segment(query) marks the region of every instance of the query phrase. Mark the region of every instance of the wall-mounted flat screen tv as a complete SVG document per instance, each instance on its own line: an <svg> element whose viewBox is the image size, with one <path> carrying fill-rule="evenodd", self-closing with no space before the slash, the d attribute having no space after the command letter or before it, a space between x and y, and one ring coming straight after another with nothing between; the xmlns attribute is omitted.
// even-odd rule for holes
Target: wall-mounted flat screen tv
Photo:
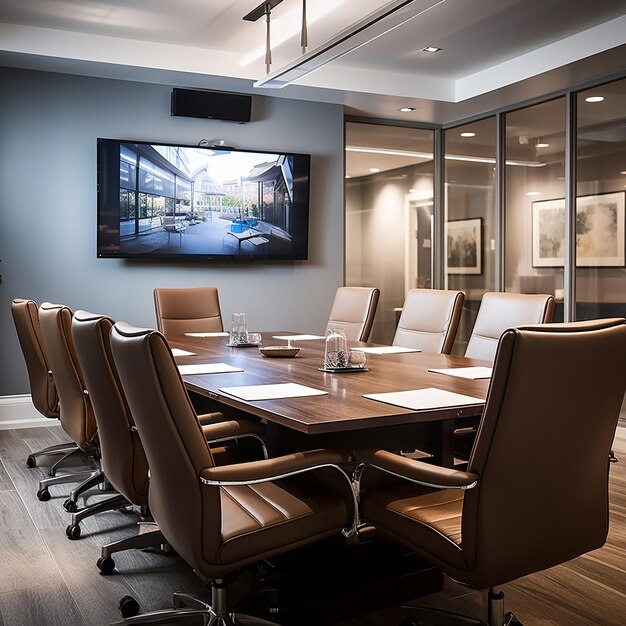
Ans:
<svg viewBox="0 0 626 626"><path fill-rule="evenodd" d="M246 259L306 259L308 251L308 227L310 155L279 152L246 151L224 147L210 147L127 141L111 139L98 139L98 223L97 256L103 258L134 258L141 257L225 260Z"/></svg>

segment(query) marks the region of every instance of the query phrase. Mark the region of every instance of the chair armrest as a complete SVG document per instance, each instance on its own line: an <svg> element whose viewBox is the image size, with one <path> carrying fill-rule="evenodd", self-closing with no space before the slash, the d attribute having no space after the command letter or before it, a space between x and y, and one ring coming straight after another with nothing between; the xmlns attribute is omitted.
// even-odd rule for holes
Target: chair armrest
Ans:
<svg viewBox="0 0 626 626"><path fill-rule="evenodd" d="M203 469L200 474L201 483L212 485L238 485L265 482L293 475L327 466L337 466L343 459L343 455L337 452L325 450L313 450L294 453L275 458L230 465L212 467Z"/></svg>
<svg viewBox="0 0 626 626"><path fill-rule="evenodd" d="M234 420L230 420L209 424L201 425L206 441L214 441L228 439L264 434L264 425L253 420L244 420L240 421Z"/></svg>
<svg viewBox="0 0 626 626"><path fill-rule="evenodd" d="M471 489L478 484L479 477L475 474L438 466L407 458L384 450L370 449L362 449L355 452L355 457L360 461L397 476L428 487L444 489Z"/></svg>
<svg viewBox="0 0 626 626"><path fill-rule="evenodd" d="M222 413L218 412L209 413L198 415L197 414L197 418L200 424L203 425L211 424L217 421L224 421Z"/></svg>

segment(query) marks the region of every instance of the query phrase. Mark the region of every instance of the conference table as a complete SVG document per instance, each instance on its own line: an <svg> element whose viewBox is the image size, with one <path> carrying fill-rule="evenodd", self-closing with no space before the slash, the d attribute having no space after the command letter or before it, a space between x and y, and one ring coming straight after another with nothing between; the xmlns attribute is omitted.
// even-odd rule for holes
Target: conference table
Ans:
<svg viewBox="0 0 626 626"><path fill-rule="evenodd" d="M294 358L269 358L262 355L256 347L228 347L228 336L201 337L184 335L168 338L171 347L194 354L175 357L177 364L224 363L244 370L238 372L182 375L188 390L206 399L213 410L230 410L256 416L267 424L268 447L272 454L282 454L290 451L326 447L337 449L349 455L358 447L375 446L391 450L425 450L432 454L434 462L449 467L453 465L453 432L455 428L476 424L485 405L473 404L414 410L364 397L364 395L433 388L483 399L487 396L489 379L464 379L427 371L431 369L491 366L488 362L458 356L424 352L411 352L388 354L367 354L367 371L331 373L321 371L325 343L324 338L292 342L301 350ZM244 400L222 390L227 387L272 384L294 383L327 392L323 395L262 400ZM286 339L273 338L294 335L286 331L262 332L263 345L287 345ZM376 344L349 342L349 348L376 347Z"/></svg>

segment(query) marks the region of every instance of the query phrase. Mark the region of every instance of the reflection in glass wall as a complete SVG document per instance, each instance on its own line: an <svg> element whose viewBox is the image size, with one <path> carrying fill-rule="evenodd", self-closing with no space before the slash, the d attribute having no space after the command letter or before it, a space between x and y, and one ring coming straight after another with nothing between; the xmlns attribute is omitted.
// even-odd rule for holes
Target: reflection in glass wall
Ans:
<svg viewBox="0 0 626 626"><path fill-rule="evenodd" d="M505 242L505 290L520 293L548 293L556 296L557 302L554 321L563 321L563 297L565 226L565 184L564 180L565 116L565 98L554 100L508 113L506 119Z"/></svg>
<svg viewBox="0 0 626 626"><path fill-rule="evenodd" d="M587 319L626 315L625 220L626 156L626 78L612 83L581 92L577 96L577 209L576 232L577 245L576 296L576 319Z"/></svg>
<svg viewBox="0 0 626 626"><path fill-rule="evenodd" d="M464 291L466 295L464 309L453 352L459 354L464 352L484 292L495 290L495 245L496 229L495 218L496 196L496 117L491 118L456 127L445 132L445 175L446 264L445 281L447 289Z"/></svg>
<svg viewBox="0 0 626 626"><path fill-rule="evenodd" d="M346 285L376 287L382 291L370 341L387 344L392 341L399 314L408 288L432 288L432 261L433 163L433 132L429 130L350 122L346 124L346 183L345 187L346 219L345 249Z"/></svg>

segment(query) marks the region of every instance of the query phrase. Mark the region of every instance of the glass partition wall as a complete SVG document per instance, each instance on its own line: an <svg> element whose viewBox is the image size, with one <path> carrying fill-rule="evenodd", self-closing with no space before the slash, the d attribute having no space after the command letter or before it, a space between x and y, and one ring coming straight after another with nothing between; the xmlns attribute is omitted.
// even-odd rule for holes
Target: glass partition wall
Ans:
<svg viewBox="0 0 626 626"><path fill-rule="evenodd" d="M465 291L466 297L453 351L457 354L463 354L472 329L482 296L487 291L495 291L496 187L496 117L483 120L446 130L444 136L445 165L444 180L445 236L445 289Z"/></svg>
<svg viewBox="0 0 626 626"><path fill-rule="evenodd" d="M618 81L580 92L576 97L577 121L576 200L577 208L576 231L576 318L581 320L601 317L626 316L625 207L626 179L626 78Z"/></svg>
<svg viewBox="0 0 626 626"><path fill-rule="evenodd" d="M371 337L372 342L387 344L392 342L400 311L407 290L413 288L432 288L432 274L433 156L433 131L385 125L350 122L346 125L345 236L346 271L345 285L379 287L381 293Z"/></svg>
<svg viewBox="0 0 626 626"><path fill-rule="evenodd" d="M483 292L497 290L525 293L553 293L556 298L555 322L626 315L626 77L615 81L488 116L482 119L441 129L443 158L432 159L434 131L349 121L346 126L346 285L378 286L383 293L371 340L381 343L391 343L406 291L414 287L460 289L466 292L466 304L453 352L463 354ZM575 233L576 265L566 257L570 222ZM431 245L434 224L444 231L443 246ZM567 220L568 206L573 213L575 200L576 216ZM574 185L566 184L567 167ZM443 270L433 277L433 267ZM442 172L433 169L441 161Z"/></svg>
<svg viewBox="0 0 626 626"><path fill-rule="evenodd" d="M506 291L522 293L552 293L557 300L554 321L563 321L565 216L565 97L556 99L509 113L505 115L506 133L505 203L505 260L504 287Z"/></svg>

